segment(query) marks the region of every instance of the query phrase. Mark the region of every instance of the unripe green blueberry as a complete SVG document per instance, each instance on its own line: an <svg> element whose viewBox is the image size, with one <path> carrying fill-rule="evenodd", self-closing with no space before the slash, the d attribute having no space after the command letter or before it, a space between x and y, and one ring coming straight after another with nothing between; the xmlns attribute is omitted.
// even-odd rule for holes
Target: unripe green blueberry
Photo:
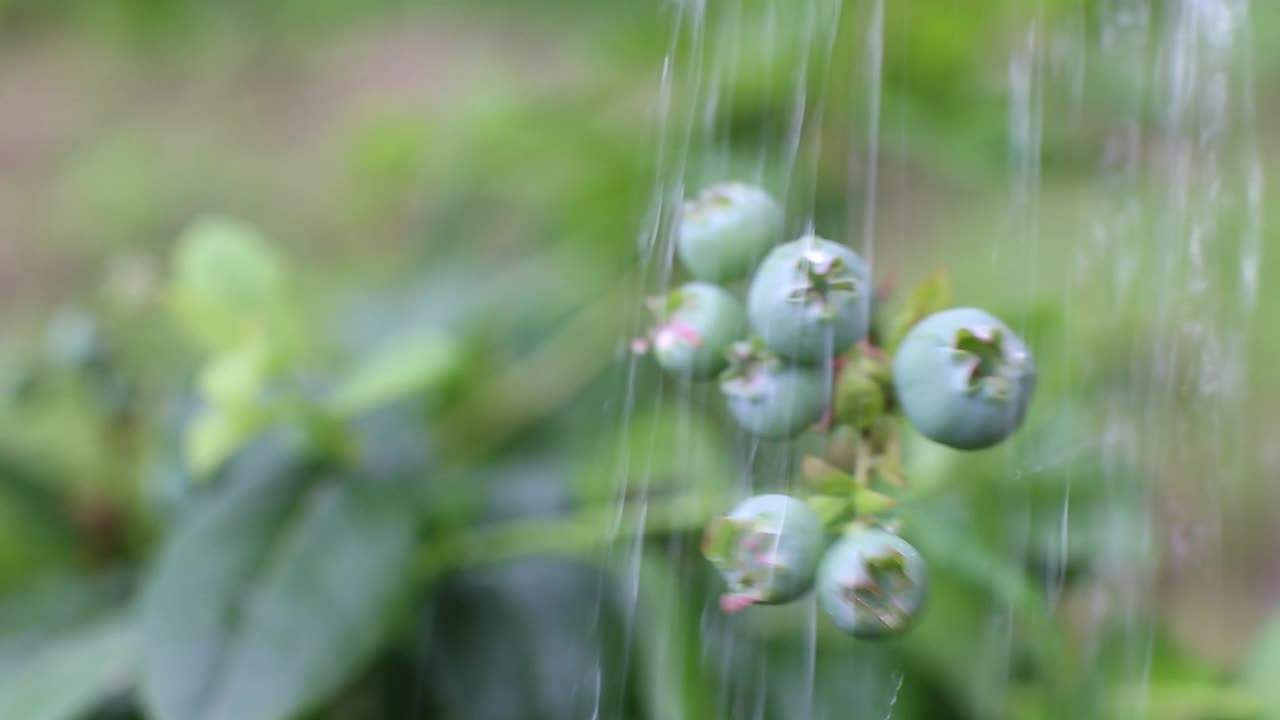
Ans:
<svg viewBox="0 0 1280 720"><path fill-rule="evenodd" d="M749 320L753 330L773 352L797 362L819 364L827 362L867 335L872 295L869 272L863 260L848 247L814 236L807 236L775 248L762 262L751 283L747 301Z"/></svg>
<svg viewBox="0 0 1280 720"><path fill-rule="evenodd" d="M882 363L860 355L852 359L843 366L837 380L834 405L836 419L859 430L869 430L883 415L887 405L886 386L889 382Z"/></svg>
<svg viewBox="0 0 1280 720"><path fill-rule="evenodd" d="M893 374L896 396L908 420L925 436L941 444L965 450L988 448L1010 436L1021 425L1034 392L1037 377L1031 354L1023 341L998 319L984 311L972 308L956 308L933 314L914 326L900 344L895 357Z"/></svg>
<svg viewBox="0 0 1280 720"><path fill-rule="evenodd" d="M771 439L789 438L799 434L819 421L828 405L828 386L822 371L812 368L785 364L779 358L748 342L740 342L730 347L731 368L722 376L720 386L730 413L742 427L754 434Z"/></svg>
<svg viewBox="0 0 1280 720"><path fill-rule="evenodd" d="M798 598L811 588L825 541L825 532L818 516L806 503L783 494L765 494L748 498L740 503L727 515L713 519L708 525L703 540L703 553L722 575L728 589L720 604L729 613L756 603L769 604L784 603Z"/></svg>
<svg viewBox="0 0 1280 720"><path fill-rule="evenodd" d="M820 606L839 628L852 636L864 639L877 639L900 633L908 629L922 611L927 593L926 564L916 549L897 535L878 529L857 529L837 540L822 557L817 574L817 593Z"/></svg>
<svg viewBox="0 0 1280 720"><path fill-rule="evenodd" d="M782 207L762 188L737 182L712 185L703 190L693 199L685 203L676 233L677 251L683 263L694 278L713 282L730 282L748 276L755 265L779 239L783 220Z"/></svg>
<svg viewBox="0 0 1280 720"><path fill-rule="evenodd" d="M654 308L660 322L650 331L650 341L655 359L663 368L676 375L696 380L710 378L723 371L728 365L727 349L745 332L745 317L740 301L723 289L710 283L689 283L674 290L654 303Z"/></svg>

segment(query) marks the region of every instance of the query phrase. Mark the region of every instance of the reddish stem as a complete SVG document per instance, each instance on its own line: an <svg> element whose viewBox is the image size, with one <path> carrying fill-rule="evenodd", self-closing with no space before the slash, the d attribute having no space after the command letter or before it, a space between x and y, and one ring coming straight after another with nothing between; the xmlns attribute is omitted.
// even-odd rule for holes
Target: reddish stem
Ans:
<svg viewBox="0 0 1280 720"><path fill-rule="evenodd" d="M730 593L721 595L719 603L721 610L727 614L735 614L744 610L756 603L756 599L750 596Z"/></svg>

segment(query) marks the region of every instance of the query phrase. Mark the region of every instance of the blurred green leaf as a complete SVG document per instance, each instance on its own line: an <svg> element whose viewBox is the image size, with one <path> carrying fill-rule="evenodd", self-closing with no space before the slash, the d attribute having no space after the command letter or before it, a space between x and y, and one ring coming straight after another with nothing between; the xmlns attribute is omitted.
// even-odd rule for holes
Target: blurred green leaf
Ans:
<svg viewBox="0 0 1280 720"><path fill-rule="evenodd" d="M897 500L892 496L861 486L855 486L852 491L852 499L853 507L859 515L875 515L889 510L897 505Z"/></svg>
<svg viewBox="0 0 1280 720"><path fill-rule="evenodd" d="M251 332L272 333L272 339L277 340L288 301L283 263L257 228L238 220L212 215L193 222L179 238L173 261L172 307L182 330L205 349L218 350L236 346Z"/></svg>
<svg viewBox="0 0 1280 720"><path fill-rule="evenodd" d="M205 478L250 440L269 420L268 414L260 402L261 393L269 377L271 357L269 344L264 334L256 332L246 335L235 345L213 355L203 368L197 380L199 389L207 405L191 422L185 432L184 447L188 468L197 478Z"/></svg>
<svg viewBox="0 0 1280 720"><path fill-rule="evenodd" d="M0 678L15 674L51 639L67 632L69 628L83 628L104 618L119 602L124 587L123 578L118 576L77 574L68 571L55 574L47 574L5 596L0 604Z"/></svg>
<svg viewBox="0 0 1280 720"><path fill-rule="evenodd" d="M847 496L821 495L812 495L805 500L818 516L824 526L831 527L842 518L850 513L852 508Z"/></svg>
<svg viewBox="0 0 1280 720"><path fill-rule="evenodd" d="M914 508L907 527L908 537L930 561L931 565L948 571L980 588L993 600L1009 606L1023 618L1043 619L1046 603L1038 588L1019 565L985 543L968 518L952 513L959 508L939 502L932 506Z"/></svg>
<svg viewBox="0 0 1280 720"><path fill-rule="evenodd" d="M198 379L198 385L201 392L209 401L222 405L239 405L250 404L256 401L267 379L270 366L270 346L265 336L259 332L246 336L234 346L216 354L207 362Z"/></svg>
<svg viewBox="0 0 1280 720"><path fill-rule="evenodd" d="M324 701L364 664L382 641L391 615L409 587L416 529L415 504L402 502L404 487L392 482L371 483L359 478L317 477L296 443L274 441L256 444L232 463L217 495L194 513L169 541L143 590L142 607L145 702L158 720L270 720L292 718Z"/></svg>
<svg viewBox="0 0 1280 720"><path fill-rule="evenodd" d="M453 339L437 333L416 333L393 338L371 353L334 390L328 401L329 408L339 416L351 417L405 397L430 390L457 370L462 354Z"/></svg>
<svg viewBox="0 0 1280 720"><path fill-rule="evenodd" d="M49 468L41 466L32 459L11 452L6 448L0 448L0 498L6 504L12 504L14 512L24 517L30 526L27 530L29 541L39 538L40 542L60 545L73 539L76 532L55 478L50 477Z"/></svg>
<svg viewBox="0 0 1280 720"><path fill-rule="evenodd" d="M189 470L198 478L203 479L215 471L251 439L261 429L265 419L252 406L236 405L210 405L194 418L186 431L184 439L184 452Z"/></svg>
<svg viewBox="0 0 1280 720"><path fill-rule="evenodd" d="M137 648L137 640L132 620L123 614L116 614L84 628L68 632L31 651L22 664L12 668L0 678L0 717L27 720L74 720L81 717L101 701L133 685Z"/></svg>
<svg viewBox="0 0 1280 720"><path fill-rule="evenodd" d="M424 670L415 677L414 693L426 701L396 717L412 717L541 720L596 717L623 720L646 718L630 709L635 703L634 666L628 663L622 627L628 621L620 598L599 569L576 553L571 557L532 557L483 568L470 568L444 579L432 594L426 610L426 637L419 642Z"/></svg>
<svg viewBox="0 0 1280 720"><path fill-rule="evenodd" d="M600 451L586 463L578 478L580 492L586 500L606 500L619 488L631 493L660 493L678 490L696 490L705 495L723 494L733 483L735 471L728 449L707 417L689 407L680 408L668 406L635 415L625 426L610 434L603 440Z"/></svg>
<svg viewBox="0 0 1280 720"><path fill-rule="evenodd" d="M637 638L645 681L643 685L648 703L649 717L667 720L697 720L716 716L711 689L715 686L701 666L701 649L696 631L697 621L691 611L690 595L681 591L689 585L678 576L673 566L656 553L646 553L640 563L640 598L637 621L643 628L663 628L662 635L646 632L638 633Z"/></svg>
<svg viewBox="0 0 1280 720"><path fill-rule="evenodd" d="M74 559L79 549L80 533L76 526L70 504L64 494L64 478L39 456L26 452L16 452L7 447L0 447L0 588L6 589L31 579L47 575L49 569L56 566L67 567Z"/></svg>
<svg viewBox="0 0 1280 720"><path fill-rule="evenodd" d="M912 327L927 316L945 309L950 305L952 293L948 274L942 270L930 276L913 288L903 301L902 305L893 317L889 331L887 346L890 350L895 349Z"/></svg>
<svg viewBox="0 0 1280 720"><path fill-rule="evenodd" d="M850 491L856 483L852 475L820 458L813 455L807 455L802 459L801 468L806 482L817 492L833 495L847 496Z"/></svg>

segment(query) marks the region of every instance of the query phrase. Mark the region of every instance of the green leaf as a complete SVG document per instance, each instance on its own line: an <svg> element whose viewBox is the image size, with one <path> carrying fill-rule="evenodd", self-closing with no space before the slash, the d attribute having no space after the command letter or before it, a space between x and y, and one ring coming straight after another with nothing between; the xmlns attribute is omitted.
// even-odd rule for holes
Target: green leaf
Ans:
<svg viewBox="0 0 1280 720"><path fill-rule="evenodd" d="M22 457L0 446L0 517L5 518L5 526L15 530L21 528L27 547L10 549L19 551L17 555L26 555L28 550L39 550L41 554L53 550L61 551L74 545L77 540L77 532L65 508L65 500L59 492L58 480L50 473L51 468L40 461L37 455ZM4 560L0 558L0 568L6 566ZM11 523L9 515L16 516Z"/></svg>
<svg viewBox="0 0 1280 720"><path fill-rule="evenodd" d="M117 614L59 637L32 651L22 663L0 677L0 717L27 720L74 720L81 717L106 698L124 691L133 684L137 649L133 623L122 614Z"/></svg>
<svg viewBox="0 0 1280 720"><path fill-rule="evenodd" d="M391 615L405 597L410 583L416 524L414 504L401 502L405 487L394 483L373 483L360 478L317 477L298 444L276 440L256 444L229 464L218 494L196 510L166 546L143 588L141 607L144 669L143 698L156 720L284 720L315 707L338 689L365 663L383 641Z"/></svg>
<svg viewBox="0 0 1280 720"><path fill-rule="evenodd" d="M824 526L829 527L834 525L851 510L849 501L846 497L829 495L813 495L805 500L818 516Z"/></svg>
<svg viewBox="0 0 1280 720"><path fill-rule="evenodd" d="M732 456L713 424L706 416L687 407L672 405L637 414L625 426L612 433L599 445L601 451L590 455L577 478L581 499L585 501L609 501L618 492L659 494L676 490L719 500L733 485L736 472L731 460Z"/></svg>
<svg viewBox="0 0 1280 720"><path fill-rule="evenodd" d="M184 438L184 452L189 470L198 478L206 478L245 445L261 430L265 419L253 406L231 405L211 405L203 410L191 423Z"/></svg>
<svg viewBox="0 0 1280 720"><path fill-rule="evenodd" d="M819 493L841 496L847 495L856 484L855 478L848 473L815 456L807 455L802 460L802 473L809 486Z"/></svg>
<svg viewBox="0 0 1280 720"><path fill-rule="evenodd" d="M948 510L940 505L934 506L918 506L909 520L909 539L930 561L931 565L945 569L983 589L989 596L1007 604L1026 618L1043 619L1045 603L1041 594L1022 568L983 542L972 526L961 520L950 516Z"/></svg>
<svg viewBox="0 0 1280 720"><path fill-rule="evenodd" d="M896 350L897 346L914 325L926 317L949 307L952 296L949 277L945 271L938 271L913 288L894 317L891 323L887 346L891 351Z"/></svg>
<svg viewBox="0 0 1280 720"><path fill-rule="evenodd" d="M856 486L852 492L852 500L854 508L859 515L873 515L884 512L896 506L898 502L894 497L878 492L866 487Z"/></svg>
<svg viewBox="0 0 1280 720"><path fill-rule="evenodd" d="M252 332L233 347L217 353L206 363L197 380L198 387L207 405L186 429L185 454L189 470L198 478L206 478L255 436L269 420L269 414L260 401L271 371L272 348L262 332Z"/></svg>
<svg viewBox="0 0 1280 720"><path fill-rule="evenodd" d="M341 416L350 417L402 398L433 389L459 368L461 354L458 347L451 338L436 333L428 332L396 337L375 351L333 391L328 403L331 410Z"/></svg>
<svg viewBox="0 0 1280 720"><path fill-rule="evenodd" d="M120 578L110 575L101 576L66 573L46 574L38 580L6 593L0 603L0 678L14 674L15 669L27 665L32 656L53 637L57 637L68 629L85 627L105 616L115 606L121 587Z"/></svg>
<svg viewBox="0 0 1280 720"><path fill-rule="evenodd" d="M716 685L703 669L697 621L690 611L689 594L671 589L689 587L687 579L681 578L670 563L654 553L645 553L639 564L640 580L638 584L641 598L636 611L640 627L661 629L661 632L644 632L636 634L641 662L640 672L645 679L642 683L648 704L648 717L678 720L713 717L716 709L710 691Z"/></svg>
<svg viewBox="0 0 1280 720"><path fill-rule="evenodd" d="M1204 718L1219 720L1256 720L1280 717L1275 706L1263 706L1255 695L1225 684L1208 682L1189 682L1159 683L1154 682L1138 687L1123 688L1115 694L1113 706L1116 718L1136 707L1145 707L1147 711L1145 717L1154 720L1198 720Z"/></svg>
<svg viewBox="0 0 1280 720"><path fill-rule="evenodd" d="M270 346L265 336L259 332L246 337L233 347L214 355L201 371L198 381L199 389L206 399L213 403L223 405L244 405L256 402L268 377L272 359Z"/></svg>
<svg viewBox="0 0 1280 720"><path fill-rule="evenodd" d="M172 308L183 332L206 349L223 349L237 345L248 331L270 331L274 339L280 336L288 302L283 264L266 239L257 228L232 218L213 216L194 221L179 237L173 261L174 276L171 297Z"/></svg>
<svg viewBox="0 0 1280 720"><path fill-rule="evenodd" d="M367 718L518 718L522 720L561 720L587 717L593 709L600 718L643 718L631 712L639 684L623 628L632 618L621 595L592 563L595 553L585 549L568 557L532 557L483 568L469 568L445 578L424 609L422 636L414 639L416 672L412 689L412 708L405 702L400 710L366 711ZM647 715L675 720L672 716Z"/></svg>

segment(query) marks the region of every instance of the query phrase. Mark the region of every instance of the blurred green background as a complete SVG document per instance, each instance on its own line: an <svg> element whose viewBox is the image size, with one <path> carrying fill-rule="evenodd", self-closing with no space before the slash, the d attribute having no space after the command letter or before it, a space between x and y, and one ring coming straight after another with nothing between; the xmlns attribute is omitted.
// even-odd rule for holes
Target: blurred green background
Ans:
<svg viewBox="0 0 1280 720"><path fill-rule="evenodd" d="M1276 563L1280 404L1277 262L1264 216L1275 190L1253 178L1280 150L1280 5L1219 0L889 0L878 27L874 0L542 0L278 0L0 0L0 720L367 718L1280 718L1280 569ZM757 448L726 425L714 393L669 382L625 351L642 322L641 298L665 287L669 211L685 190L732 176L760 182L786 199L791 231L808 226L869 253L887 290L947 269L959 303L989 306L1021 331L1038 354L1043 379L1030 424L1009 447L965 456L913 441L907 466L926 498L909 510L909 535L931 562L933 591L927 618L906 639L867 646L831 632L808 605L725 618L716 611L717 580L696 551L702 521L752 489L788 487L795 458L815 441Z"/></svg>

